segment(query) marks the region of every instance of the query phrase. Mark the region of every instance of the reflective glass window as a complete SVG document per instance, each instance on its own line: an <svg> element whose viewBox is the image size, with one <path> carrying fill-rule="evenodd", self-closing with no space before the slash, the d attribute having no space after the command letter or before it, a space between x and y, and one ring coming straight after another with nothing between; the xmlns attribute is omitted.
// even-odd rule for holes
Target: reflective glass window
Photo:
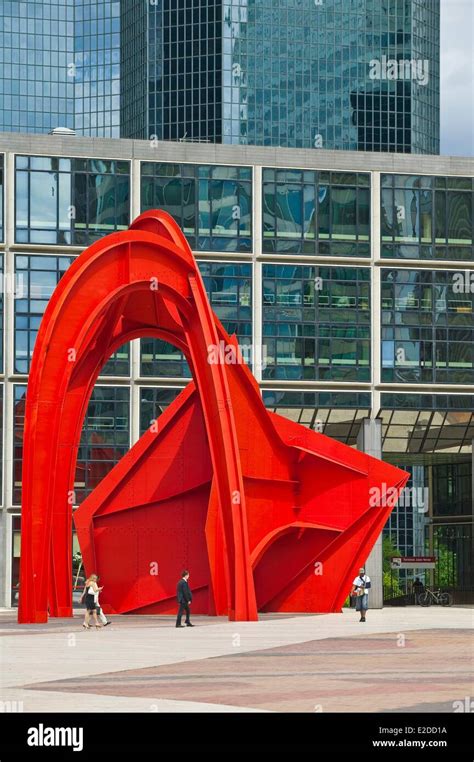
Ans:
<svg viewBox="0 0 474 762"><path fill-rule="evenodd" d="M230 336L235 333L241 347L249 347L252 342L252 278L251 265L244 263L198 262L199 267L211 306ZM157 339L141 339L141 375L161 377L191 377L190 369L181 351L167 342ZM246 362L249 354L245 354ZM243 351L249 353L250 349Z"/></svg>
<svg viewBox="0 0 474 762"><path fill-rule="evenodd" d="M289 170L277 170L263 169L262 221L263 227L262 251L340 256L369 256L370 222L370 176L361 174Z"/></svg>
<svg viewBox="0 0 474 762"><path fill-rule="evenodd" d="M73 256L56 256L16 254L15 258L14 309L14 373L25 374L29 372L34 346L40 323L48 302L61 277L74 260ZM101 371L101 375L129 375L129 345L125 345L112 355L108 362Z"/></svg>
<svg viewBox="0 0 474 762"><path fill-rule="evenodd" d="M263 374L264 379L370 381L370 270L365 268L349 268L278 265L263 264L262 318L264 353L267 361Z"/></svg>
<svg viewBox="0 0 474 762"><path fill-rule="evenodd" d="M474 290L472 286L474 275L469 271L407 270L382 270L381 316L382 320L382 381L389 382L454 383L474 383Z"/></svg>
<svg viewBox="0 0 474 762"><path fill-rule="evenodd" d="M250 252L252 247L251 212L252 186L251 169L246 167L202 166L143 162L142 166L141 189L141 205L142 211L155 208L163 209L172 215L183 231L191 247L199 251L227 251Z"/></svg>
<svg viewBox="0 0 474 762"><path fill-rule="evenodd" d="M178 396L182 389L177 387L168 387L164 388L150 387L144 387L140 389L140 434L142 435L159 417L174 399Z"/></svg>
<svg viewBox="0 0 474 762"><path fill-rule="evenodd" d="M130 221L130 186L129 163L94 159L60 159L56 157L18 157L16 159L16 180L15 241L21 243L87 245L109 233L127 228Z"/></svg>
<svg viewBox="0 0 474 762"><path fill-rule="evenodd" d="M381 175L381 252L383 258L458 260L474 261L473 232L474 182L471 178L453 177L433 178L405 175Z"/></svg>
<svg viewBox="0 0 474 762"><path fill-rule="evenodd" d="M83 426L78 453L74 488L76 503L82 502L113 467L128 451L130 447L130 389L126 387L98 386L94 387L89 403Z"/></svg>
<svg viewBox="0 0 474 762"><path fill-rule="evenodd" d="M130 391L128 387L98 386L94 387L88 406L83 426L77 461L74 485L75 503L80 503L97 485L130 448ZM23 441L26 394L26 384L14 384L14 441L13 464L13 501L14 505L21 504Z"/></svg>

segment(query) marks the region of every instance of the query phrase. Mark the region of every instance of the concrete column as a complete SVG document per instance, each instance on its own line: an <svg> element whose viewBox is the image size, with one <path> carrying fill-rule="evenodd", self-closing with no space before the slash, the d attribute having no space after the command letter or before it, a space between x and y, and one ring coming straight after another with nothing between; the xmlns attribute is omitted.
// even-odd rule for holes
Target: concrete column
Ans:
<svg viewBox="0 0 474 762"><path fill-rule="evenodd" d="M383 608L383 564L382 541L382 534L380 534L365 564L366 571L371 580L371 588L369 600L369 604L371 608ZM381 459L382 453L382 419L363 418L357 441L357 448L371 456Z"/></svg>
<svg viewBox="0 0 474 762"><path fill-rule="evenodd" d="M252 371L257 381L261 382L263 373L262 361L264 358L262 342L262 264L259 258L262 252L262 166L255 166L253 170L253 226L252 230L253 238L252 285L252 312L253 328L252 335L253 349L252 358L253 364Z"/></svg>
<svg viewBox="0 0 474 762"><path fill-rule="evenodd" d="M11 604L10 600L11 578L11 534L9 527L11 519L5 509L0 511L0 556L2 559L0 566L0 608L9 608Z"/></svg>
<svg viewBox="0 0 474 762"><path fill-rule="evenodd" d="M380 206L380 172L372 172L371 183L371 223L372 227L371 240L371 369L372 416L378 416L381 406L381 394L380 390L382 365L381 342L381 261L380 243L381 237Z"/></svg>
<svg viewBox="0 0 474 762"><path fill-rule="evenodd" d="M131 171L130 185L131 189L130 198L130 216L131 222L140 215L141 209L141 160L133 159L130 163L131 167L130 171Z"/></svg>
<svg viewBox="0 0 474 762"><path fill-rule="evenodd" d="M131 374L130 395L130 448L140 439L140 390L138 382L140 375L140 351L141 339L135 339L129 342L130 350L130 370ZM141 214L141 161L134 159L131 162L131 182L130 215L131 222Z"/></svg>
<svg viewBox="0 0 474 762"><path fill-rule="evenodd" d="M5 152L5 184L7 191L5 198L5 241L3 295L4 321L4 353L3 440L3 508L0 523L0 607L11 607L12 559L11 555L12 535L12 516L9 512L13 502L13 453L14 385L11 380L14 376L14 321L15 281L14 252L11 247L14 243L15 219L14 211L15 201L13 190L15 186L14 156L12 152ZM27 382L19 379L19 383Z"/></svg>

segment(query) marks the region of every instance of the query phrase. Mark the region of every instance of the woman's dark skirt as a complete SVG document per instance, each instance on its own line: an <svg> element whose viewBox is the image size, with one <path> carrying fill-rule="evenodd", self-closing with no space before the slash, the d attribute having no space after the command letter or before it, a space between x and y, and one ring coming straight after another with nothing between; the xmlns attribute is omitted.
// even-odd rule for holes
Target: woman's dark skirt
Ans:
<svg viewBox="0 0 474 762"><path fill-rule="evenodd" d="M97 607L95 602L94 595L87 593L85 597L85 606L88 612L89 611L95 611Z"/></svg>

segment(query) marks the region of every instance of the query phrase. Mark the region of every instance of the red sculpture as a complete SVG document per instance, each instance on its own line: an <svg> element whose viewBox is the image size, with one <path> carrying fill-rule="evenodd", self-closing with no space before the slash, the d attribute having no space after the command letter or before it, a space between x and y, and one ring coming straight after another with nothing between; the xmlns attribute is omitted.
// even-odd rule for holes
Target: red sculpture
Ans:
<svg viewBox="0 0 474 762"><path fill-rule="evenodd" d="M194 379L80 506L74 518L87 573L97 571L102 578L104 610L119 613L176 613L175 586L182 567L192 570L193 613L227 615L234 620L256 620L258 611L323 612L340 611L358 567L365 561L408 477L407 473L265 410L257 383L239 356L235 337L229 337L209 306L200 273L184 236L168 214L152 210L136 219L128 231L110 235L89 247L69 268L50 299L36 341L27 393L24 439L22 537L18 622L45 622L49 616L72 616L71 562L73 486L78 445L88 401L101 368L116 348L132 339L145 336L162 338L183 350ZM221 343L236 350L225 354L232 362L214 361Z"/></svg>

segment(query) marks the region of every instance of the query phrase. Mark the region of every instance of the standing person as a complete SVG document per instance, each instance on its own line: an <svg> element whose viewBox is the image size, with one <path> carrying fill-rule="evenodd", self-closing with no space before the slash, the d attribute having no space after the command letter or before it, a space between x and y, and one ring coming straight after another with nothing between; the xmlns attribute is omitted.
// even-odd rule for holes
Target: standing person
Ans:
<svg viewBox="0 0 474 762"><path fill-rule="evenodd" d="M91 613L92 614L96 629L100 628L103 625L99 625L97 617L97 608L95 596L103 589L98 587L97 582L98 578L96 574L92 574L86 581L85 586L85 591L84 602L86 607L86 611L83 626L86 630L91 628L89 622Z"/></svg>
<svg viewBox="0 0 474 762"><path fill-rule="evenodd" d="M95 594L95 601L97 614L99 619L104 627L110 625L112 621L108 621L99 603L99 599L100 591L104 588L100 586ZM100 579L97 577L97 581Z"/></svg>
<svg viewBox="0 0 474 762"><path fill-rule="evenodd" d="M419 577L416 577L413 583L413 588L414 600L415 604L418 604L419 600L419 596L423 593L425 588L423 583L420 579Z"/></svg>
<svg viewBox="0 0 474 762"><path fill-rule="evenodd" d="M185 620L186 626L192 627L194 626L190 621L190 611L189 607L192 600L192 594L188 583L189 575L189 570L183 570L181 577L177 585L177 598L179 606L176 623L176 627L183 627L181 620L183 612L185 612L186 616Z"/></svg>
<svg viewBox="0 0 474 762"><path fill-rule="evenodd" d="M371 586L371 581L369 577L365 572L365 570L362 566L359 570L359 575L354 579L351 592L351 596L356 596L356 611L360 612L361 615L360 622L366 622L366 613L368 609L368 592Z"/></svg>

